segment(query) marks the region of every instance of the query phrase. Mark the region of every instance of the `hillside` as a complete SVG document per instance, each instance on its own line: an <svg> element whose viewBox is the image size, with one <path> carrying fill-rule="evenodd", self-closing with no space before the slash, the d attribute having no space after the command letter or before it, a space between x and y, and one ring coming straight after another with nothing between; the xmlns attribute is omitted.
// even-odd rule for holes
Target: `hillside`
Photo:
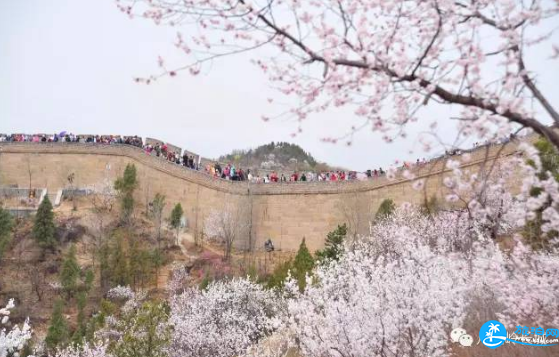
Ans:
<svg viewBox="0 0 559 357"><path fill-rule="evenodd" d="M190 275L189 286L197 286L203 279L210 280L246 274L241 268L236 252L231 262L223 262L221 248L207 243L203 246L193 240L192 235L182 231L177 239L164 223L161 227L160 240L158 241L157 227L151 214L145 212L145 207L137 207L131 224L123 225L119 220L118 204L111 198L96 196L74 198L73 202L65 199L60 206L53 209L54 239L56 246L52 251L42 250L33 235L35 216L10 219L9 239L5 241L0 235L0 309L13 297L17 307L9 317L13 324L22 323L28 317L33 327L34 342L37 346L46 337L55 304L59 300L63 302L63 314L66 321L68 339L80 339L85 331L94 327L94 316L107 301L107 291L119 285L145 291L150 299L164 298L167 293L167 282L176 267L188 269ZM75 259L77 266L72 289L67 289L63 283L63 272L71 249L75 249ZM0 196L0 234L5 226L3 206L6 202ZM111 208L107 211L99 208L101 204ZM82 292L84 300L81 309L79 303ZM86 283L86 274L91 274L91 281Z"/></svg>
<svg viewBox="0 0 559 357"><path fill-rule="evenodd" d="M257 148L245 150L234 150L230 153L219 157L219 162L232 163L245 167L267 171L275 170L276 171L300 171L304 170L323 171L335 169L325 163L320 163L313 157L311 153L307 152L302 148L299 145L285 142L272 142L257 147Z"/></svg>

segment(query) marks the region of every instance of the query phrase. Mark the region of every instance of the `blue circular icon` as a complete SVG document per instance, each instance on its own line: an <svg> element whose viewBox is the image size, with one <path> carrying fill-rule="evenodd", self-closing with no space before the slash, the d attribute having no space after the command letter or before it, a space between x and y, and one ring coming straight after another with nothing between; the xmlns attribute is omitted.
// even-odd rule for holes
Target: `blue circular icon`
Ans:
<svg viewBox="0 0 559 357"><path fill-rule="evenodd" d="M487 348L494 349L500 346L506 341L507 337L507 332L503 324L495 320L491 320L487 322L480 328L479 335L481 341Z"/></svg>

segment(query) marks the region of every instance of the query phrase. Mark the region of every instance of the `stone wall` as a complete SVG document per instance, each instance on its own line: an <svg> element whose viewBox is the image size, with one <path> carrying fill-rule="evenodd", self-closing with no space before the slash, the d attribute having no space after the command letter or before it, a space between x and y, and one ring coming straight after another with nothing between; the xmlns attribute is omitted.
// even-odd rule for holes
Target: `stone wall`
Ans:
<svg viewBox="0 0 559 357"><path fill-rule="evenodd" d="M401 177L391 181L381 178L366 181L338 182L319 182L263 184L252 184L212 178L204 173L188 169L147 154L137 148L126 145L110 145L74 143L0 143L0 186L29 187L30 179L33 187L45 187L51 192L69 187L67 177L74 173L74 187L97 190L101 190L104 185L112 185L117 176L121 176L127 163L134 163L137 168L140 185L136 195L137 202L144 206L158 193L165 195L167 203L165 216L178 201L183 205L188 229L194 234L201 234L204 220L212 209L220 209L227 203L243 205L251 215L251 228L249 236L237 243L238 248L246 248L251 244L260 251L265 240L272 239L276 247L285 251L295 251L304 236L311 251L322 248L327 233L343 222L347 222L353 232L362 233L367 232L369 219L384 199L391 198L397 203L409 202L420 203L427 197L444 195L441 183L446 171L446 159L440 159L414 170L415 175L426 180L425 191L418 192L411 187L411 182ZM463 165L467 169L474 171L479 169L481 163L490 166L498 156L499 162L517 153L517 143L510 143L503 146L492 146L481 148L469 154L471 159ZM512 187L518 186L516 182L511 182Z"/></svg>

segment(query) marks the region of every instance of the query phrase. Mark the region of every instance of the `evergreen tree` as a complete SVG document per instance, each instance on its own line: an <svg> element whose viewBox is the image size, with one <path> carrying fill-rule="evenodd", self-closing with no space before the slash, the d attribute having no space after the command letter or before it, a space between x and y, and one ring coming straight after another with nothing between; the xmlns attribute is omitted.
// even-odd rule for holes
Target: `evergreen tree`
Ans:
<svg viewBox="0 0 559 357"><path fill-rule="evenodd" d="M178 241L179 231L181 224L181 219L183 215L183 211L182 207L180 203L177 203L174 207L171 213L169 220L169 225L170 223L171 228L175 229L176 233L176 245L180 244L179 243Z"/></svg>
<svg viewBox="0 0 559 357"><path fill-rule="evenodd" d="M55 229L53 208L48 196L45 196L38 209L35 219L33 230L33 237L36 239L43 251L48 250L54 252L57 242L55 238Z"/></svg>
<svg viewBox="0 0 559 357"><path fill-rule="evenodd" d="M270 289L276 288L283 289L284 285L289 273L293 268L293 263L291 259L280 264L275 268L273 273L267 280L266 287Z"/></svg>
<svg viewBox="0 0 559 357"><path fill-rule="evenodd" d="M11 216L7 210L4 210L0 205L0 262L4 252L11 239L12 236L13 220Z"/></svg>
<svg viewBox="0 0 559 357"><path fill-rule="evenodd" d="M128 258L129 275L131 282L133 288L143 287L148 279L149 279L153 271L154 263L151 255L149 251L141 247L137 241L132 240L129 245L129 260Z"/></svg>
<svg viewBox="0 0 559 357"><path fill-rule="evenodd" d="M113 286L121 285L123 286L130 285L130 276L127 258L125 252L124 244L124 240L121 233L117 232L114 246L110 255L110 279Z"/></svg>
<svg viewBox="0 0 559 357"><path fill-rule="evenodd" d="M121 208L122 218L124 222L129 223L134 209L134 205L135 203L132 192L127 192L123 194L121 204Z"/></svg>
<svg viewBox="0 0 559 357"><path fill-rule="evenodd" d="M157 193L151 203L151 208L150 210L151 218L154 222L157 234L158 247L160 250L161 233L161 229L163 217L163 211L166 205L165 196Z"/></svg>
<svg viewBox="0 0 559 357"><path fill-rule="evenodd" d="M50 324L47 331L47 335L45 339L46 346L51 350L53 350L58 347L64 347L68 340L69 334L68 326L66 321L63 315L64 303L60 298L55 302Z"/></svg>
<svg viewBox="0 0 559 357"><path fill-rule="evenodd" d="M552 203L549 197L546 202L542 207L536 211L535 218L527 222L523 230L523 235L527 242L531 245L533 249L550 250L557 246L552 243L559 237L559 232L553 230L546 232L542 232L542 225L544 224L543 213ZM539 155L541 163L541 170L538 174L539 180L546 180L552 177L559 183L559 154L554 146L548 141L542 138L533 145L539 150ZM542 193L542 188L536 187L531 190L530 194L535 197ZM535 165L533 162L529 164Z"/></svg>
<svg viewBox="0 0 559 357"><path fill-rule="evenodd" d="M345 223L342 225L338 225L334 231L328 233L327 238L325 244L325 248L316 252L317 259L322 263L326 263L333 260L338 261L343 249L343 242L347 234L347 226Z"/></svg>
<svg viewBox="0 0 559 357"><path fill-rule="evenodd" d="M306 275L311 272L314 266L314 260L305 243L305 239L304 237L301 243L297 254L293 262L293 266L292 275L298 282L299 287L302 292L306 286Z"/></svg>
<svg viewBox="0 0 559 357"><path fill-rule="evenodd" d="M108 243L104 243L99 250L99 261L100 283L100 288L105 291L109 291L108 290L110 286L111 276L111 266L110 255L111 249Z"/></svg>
<svg viewBox="0 0 559 357"><path fill-rule="evenodd" d="M392 199L384 199L381 203L377 212L375 216L375 220L379 220L383 219L387 217L393 213L396 207Z"/></svg>
<svg viewBox="0 0 559 357"><path fill-rule="evenodd" d="M441 206L438 199L436 195L432 195L428 200L425 196L423 203L421 207L421 211L424 215L428 216L432 216L436 215L440 210L441 212Z"/></svg>
<svg viewBox="0 0 559 357"><path fill-rule="evenodd" d="M212 281L212 278L211 278L208 270L206 270L203 278L199 285L199 289L202 290L206 290Z"/></svg>
<svg viewBox="0 0 559 357"><path fill-rule="evenodd" d="M168 322L168 305L158 302L146 302L141 307L122 316L121 323L117 328L122 333L122 337L111 348L112 355L116 357L168 357L167 347L170 341L171 335L171 330Z"/></svg>
<svg viewBox="0 0 559 357"><path fill-rule="evenodd" d="M84 310L86 305L87 299L86 292L83 291L78 294L76 299L78 311L77 320L77 325L76 329L73 334L72 339L73 344L77 345L81 345L86 335L86 329L85 312Z"/></svg>
<svg viewBox="0 0 559 357"><path fill-rule="evenodd" d="M78 280L80 276L81 270L77 262L76 257L76 250L74 245L72 245L64 259L60 273L60 281L62 286L68 297L70 297L76 292Z"/></svg>
<svg viewBox="0 0 559 357"><path fill-rule="evenodd" d="M120 198L121 202L121 218L124 222L129 223L134 207L134 199L133 194L138 185L137 176L137 172L136 168L134 164L127 164L123 176L118 178L115 182L114 187L119 193Z"/></svg>
<svg viewBox="0 0 559 357"><path fill-rule="evenodd" d="M88 269L85 271L84 278L84 287L86 292L89 292L91 289L92 288L95 276L94 270Z"/></svg>

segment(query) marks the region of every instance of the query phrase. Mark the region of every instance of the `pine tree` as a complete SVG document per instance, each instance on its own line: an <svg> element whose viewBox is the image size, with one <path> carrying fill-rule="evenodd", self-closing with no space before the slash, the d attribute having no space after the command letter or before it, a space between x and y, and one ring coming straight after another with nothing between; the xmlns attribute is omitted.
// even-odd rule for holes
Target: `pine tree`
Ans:
<svg viewBox="0 0 559 357"><path fill-rule="evenodd" d="M267 279L266 288L271 289L276 288L283 289L284 285L289 273L293 268L293 263L291 259L280 264L275 268L273 274Z"/></svg>
<svg viewBox="0 0 559 357"><path fill-rule="evenodd" d="M116 357L168 357L167 347L170 341L171 335L171 329L168 323L168 306L160 302L146 302L141 307L126 314L121 319L121 323L117 328L122 335L112 348L112 354Z"/></svg>
<svg viewBox="0 0 559 357"><path fill-rule="evenodd" d="M68 340L69 332L67 323L63 315L64 303L61 299L59 299L55 302L50 324L47 331L47 335L45 339L46 346L51 350L53 350L58 347L64 347L64 346Z"/></svg>
<svg viewBox="0 0 559 357"><path fill-rule="evenodd" d="M124 286L130 284L130 276L128 263L127 258L125 253L123 237L120 233L116 233L116 241L110 256L110 262L111 270L110 279L113 285L113 286L120 285Z"/></svg>
<svg viewBox="0 0 559 357"><path fill-rule="evenodd" d="M7 246L11 240L13 224L13 220L11 216L7 210L4 210L0 205L0 262L4 252Z"/></svg>
<svg viewBox="0 0 559 357"><path fill-rule="evenodd" d="M151 217L154 222L157 234L158 249L160 249L161 233L161 229L163 217L163 211L166 205L165 196L157 193L151 203L151 207L150 211Z"/></svg>
<svg viewBox="0 0 559 357"><path fill-rule="evenodd" d="M100 288L105 291L109 291L108 290L110 286L111 275L112 271L110 263L110 255L111 249L108 243L104 243L99 250L99 262L100 284Z"/></svg>
<svg viewBox="0 0 559 357"><path fill-rule="evenodd" d="M121 206L122 220L127 223L129 223L134 209L134 205L135 203L132 192L127 192L123 194L121 201Z"/></svg>
<svg viewBox="0 0 559 357"><path fill-rule="evenodd" d="M385 218L392 214L396 208L394 203L392 199L386 199L382 201L376 214L375 217L376 220L380 220Z"/></svg>
<svg viewBox="0 0 559 357"><path fill-rule="evenodd" d="M177 203L174 207L172 211L169 220L170 227L176 230L176 245L180 244L179 243L178 241L179 231L181 224L181 220L183 215L183 211L182 207L180 203Z"/></svg>
<svg viewBox="0 0 559 357"><path fill-rule="evenodd" d="M45 196L38 209L35 219L33 230L33 236L37 241L39 245L44 251L47 250L54 252L57 242L55 238L55 229L53 208L48 196Z"/></svg>
<svg viewBox="0 0 559 357"><path fill-rule="evenodd" d="M330 261L335 260L335 261L339 260L342 251L343 246L343 242L347 234L347 226L345 223L342 225L338 225L334 231L328 233L327 238L325 244L325 248L316 252L317 259L322 263L327 263Z"/></svg>
<svg viewBox="0 0 559 357"><path fill-rule="evenodd" d="M84 287L86 292L89 292L91 289L92 288L95 277L95 274L93 270L89 269L88 268L85 272L84 277Z"/></svg>
<svg viewBox="0 0 559 357"><path fill-rule="evenodd" d="M86 335L86 330L85 309L87 298L86 292L83 291L78 294L76 299L78 311L77 320L77 325L76 329L73 334L72 339L73 344L77 345L81 345Z"/></svg>
<svg viewBox="0 0 559 357"><path fill-rule="evenodd" d="M127 164L123 176L118 178L115 182L114 187L119 193L120 198L121 202L121 218L124 222L129 223L132 214L134 209L134 199L133 194L138 185L137 176L137 172L136 168L134 164Z"/></svg>
<svg viewBox="0 0 559 357"><path fill-rule="evenodd" d="M128 265L129 275L133 289L135 290L139 287L143 287L146 281L150 278L154 264L149 251L142 247L140 245L137 241L132 240L129 244Z"/></svg>
<svg viewBox="0 0 559 357"><path fill-rule="evenodd" d="M292 273L294 278L298 280L299 289L302 291L306 288L306 275L311 272L314 266L314 260L307 247L305 241L304 237L301 243L297 254L293 262L293 269Z"/></svg>
<svg viewBox="0 0 559 357"><path fill-rule="evenodd" d="M441 206L438 200L436 195L432 195L428 200L426 196L421 207L421 211L424 215L428 216L432 216L436 215L440 210L441 212Z"/></svg>
<svg viewBox="0 0 559 357"><path fill-rule="evenodd" d="M60 281L62 286L68 297L70 297L76 292L78 280L80 276L81 270L77 262L76 257L76 250L74 245L72 245L64 259L60 273Z"/></svg>

